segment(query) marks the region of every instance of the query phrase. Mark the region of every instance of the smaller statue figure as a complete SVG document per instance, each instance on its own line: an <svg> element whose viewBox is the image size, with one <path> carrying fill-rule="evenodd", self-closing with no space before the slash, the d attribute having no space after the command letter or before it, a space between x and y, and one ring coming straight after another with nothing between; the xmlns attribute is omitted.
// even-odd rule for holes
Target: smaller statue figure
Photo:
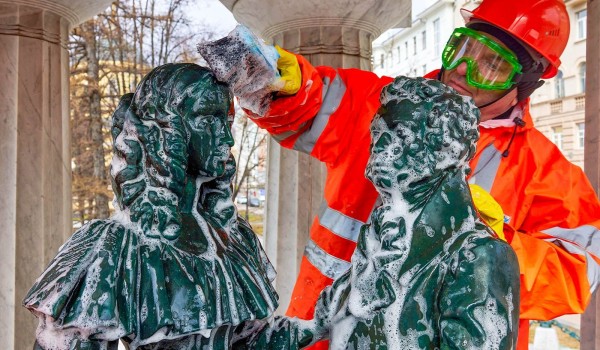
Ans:
<svg viewBox="0 0 600 350"><path fill-rule="evenodd" d="M262 319L272 315L277 306L277 296L271 284L275 273L250 226L237 213L232 200L231 183L236 166L230 151L233 141L230 129L233 116L232 97L228 87L218 82L209 70L193 64L168 64L155 69L144 78L135 93L124 96L113 116L114 153L111 165L116 214L108 220L93 220L78 231L66 242L26 296L23 304L39 318L36 347L47 350L70 349L116 349L118 340L122 339L133 349L200 349L211 341L207 336L254 319Z"/></svg>
<svg viewBox="0 0 600 350"><path fill-rule="evenodd" d="M469 98L460 96L452 89L435 80L400 77L382 91L382 107L371 123L371 154L365 174L372 181L380 195L382 204L373 211L370 222L362 227L350 270L322 292L315 308L315 318L309 321L279 317L272 322L250 321L238 327L234 349L298 349L322 339L330 339L330 349L512 349L516 346L519 305L519 268L515 253L507 243L498 239L492 230L480 220L473 204L466 178L479 134L477 124L479 112Z"/></svg>

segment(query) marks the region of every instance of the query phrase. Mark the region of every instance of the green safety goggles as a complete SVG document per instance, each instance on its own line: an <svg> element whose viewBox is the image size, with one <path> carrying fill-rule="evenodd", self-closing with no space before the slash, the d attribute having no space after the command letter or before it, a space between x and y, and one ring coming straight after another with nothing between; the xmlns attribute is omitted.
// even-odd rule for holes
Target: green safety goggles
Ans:
<svg viewBox="0 0 600 350"><path fill-rule="evenodd" d="M513 85L517 83L517 79L522 72L522 66L514 54L490 38L474 30L465 27L455 29L450 38L442 54L442 65L447 70L451 70L457 68L461 63L465 62L467 66L466 79L468 84L477 88L489 90L501 90L508 89Z"/></svg>

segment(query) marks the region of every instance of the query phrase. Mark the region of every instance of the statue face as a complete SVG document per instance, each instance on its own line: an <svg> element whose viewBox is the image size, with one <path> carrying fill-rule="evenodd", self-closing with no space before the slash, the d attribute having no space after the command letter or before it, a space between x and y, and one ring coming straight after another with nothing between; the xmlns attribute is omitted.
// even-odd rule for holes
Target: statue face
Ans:
<svg viewBox="0 0 600 350"><path fill-rule="evenodd" d="M230 149L234 142L229 123L226 117L206 116L200 116L186 120L190 131L189 150L189 172L193 174L198 174L203 176L214 177L223 175L225 168L225 164L229 157L230 153Z"/></svg>
<svg viewBox="0 0 600 350"><path fill-rule="evenodd" d="M372 144L371 145L371 153L365 175L370 179L381 194L390 194L394 188L401 191L401 185L409 176L408 172L412 169L408 165L405 153L408 139L413 138L410 134L403 134L398 128L390 129L382 117L376 116L371 125Z"/></svg>

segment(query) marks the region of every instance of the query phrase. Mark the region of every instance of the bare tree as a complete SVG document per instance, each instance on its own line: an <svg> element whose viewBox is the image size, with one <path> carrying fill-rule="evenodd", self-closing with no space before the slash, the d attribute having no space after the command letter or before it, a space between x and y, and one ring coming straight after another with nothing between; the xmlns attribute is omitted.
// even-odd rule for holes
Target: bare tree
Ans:
<svg viewBox="0 0 600 350"><path fill-rule="evenodd" d="M236 140L236 144L234 147L234 154L236 159L237 171L234 181L233 198L235 199L243 188L248 191L249 189L249 178L253 172L257 169L264 167L266 161L265 156L267 134L264 130L260 129L252 122L249 119L241 109L237 107L237 111L233 128ZM251 200L246 193L247 201Z"/></svg>
<svg viewBox="0 0 600 350"><path fill-rule="evenodd" d="M196 52L193 43L211 38L213 34L209 27L192 28L184 10L188 0L129 0L115 2L104 12L74 29L70 37L69 50L71 57L71 101L73 188L75 219L81 224L96 218L109 217L111 192L108 176L108 164L112 147L110 135L110 117L122 95L133 91L143 76L156 66L172 62L199 62L199 56Z"/></svg>
<svg viewBox="0 0 600 350"><path fill-rule="evenodd" d="M73 170L74 186L73 190L76 195L74 202L76 212L82 220L87 217L104 218L108 217L109 211L109 195L106 190L107 178L105 166L105 151L103 145L103 139L101 101L101 94L99 84L99 62L97 37L98 25L97 21L91 20L76 28L74 32L79 38L77 42L80 46L75 48L76 52L85 57L84 79L80 74L77 78L72 78L72 86L71 90L74 94L71 105L71 109L73 121L73 143L78 146L73 153ZM99 143L100 147L94 147Z"/></svg>

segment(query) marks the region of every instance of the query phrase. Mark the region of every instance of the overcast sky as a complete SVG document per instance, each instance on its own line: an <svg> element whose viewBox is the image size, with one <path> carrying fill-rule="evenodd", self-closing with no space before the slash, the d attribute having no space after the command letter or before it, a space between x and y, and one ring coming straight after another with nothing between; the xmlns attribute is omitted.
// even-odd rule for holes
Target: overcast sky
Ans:
<svg viewBox="0 0 600 350"><path fill-rule="evenodd" d="M189 11L190 18L197 23L203 23L215 29L215 30L219 35L219 37L224 36L232 30L237 23L229 10L217 0L195 0L197 1L190 2Z"/></svg>

